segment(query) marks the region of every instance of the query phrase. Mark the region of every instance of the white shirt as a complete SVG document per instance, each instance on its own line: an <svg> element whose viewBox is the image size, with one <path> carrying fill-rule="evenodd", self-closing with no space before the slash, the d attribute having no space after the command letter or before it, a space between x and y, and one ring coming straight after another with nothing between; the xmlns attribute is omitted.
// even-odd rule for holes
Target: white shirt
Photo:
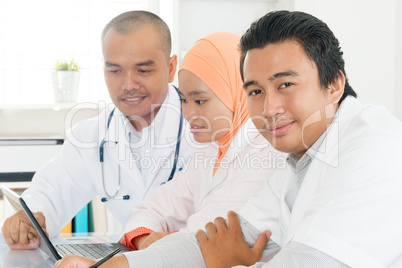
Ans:
<svg viewBox="0 0 402 268"><path fill-rule="evenodd" d="M272 230L271 239L284 248L290 243L295 242L319 251L350 267L399 267L402 262L402 215L400 208L402 201L401 191L402 187L402 156L402 124L384 109L376 106L364 106L351 96L343 101L325 139L310 166L291 209L285 200L289 189L298 188L294 170L289 168L282 174L269 181L263 191L256 197L251 199L239 213L244 218L261 231Z"/></svg>
<svg viewBox="0 0 402 268"><path fill-rule="evenodd" d="M153 161L152 156L154 155L155 145L154 147L155 142L160 136L163 129L163 124L168 107L167 102L170 96L167 96L161 106L152 123L148 126L143 128L141 132L137 131L126 116L121 118L123 124L128 126L125 130L126 138L129 142L130 149L133 156L133 160L136 164L141 173L142 178L145 182L148 178L150 173L156 167L152 165ZM168 95L173 93L174 94L178 94L168 91ZM183 117L183 121L185 120Z"/></svg>
<svg viewBox="0 0 402 268"><path fill-rule="evenodd" d="M142 226L157 232L166 231L170 232L179 230L185 232L194 232L203 228L207 222L212 221L217 217L226 217L228 210L237 210L247 201L249 197L259 192L265 181L272 177L277 169L284 168L286 160L286 154L278 152L260 135L250 119L249 119L238 132L221 162L214 176L212 177L217 150L213 150L207 155L196 155L189 168L183 173L178 175L170 182L159 188L140 204L133 209L131 218L125 229L125 233Z"/></svg>
<svg viewBox="0 0 402 268"><path fill-rule="evenodd" d="M56 236L60 231L73 217L76 213L97 195L101 197L106 197L105 188L109 194L114 193L118 187L118 172L120 168L120 190L117 196L130 195L130 200L111 200L104 203L106 207L123 226L131 215L131 209L145 198L151 192L165 182L171 173L177 138L180 113L180 99L174 88L169 85L169 92L164 103L167 107L162 125L156 140L152 141L155 145L152 155L152 168L144 180L134 161L126 135L126 128L132 124L123 124L125 116L116 108L115 113L110 122L109 129L106 125L111 111L106 110L97 117L78 123L71 131L67 132L62 152L58 154L36 173L33 179L31 187L24 192L23 196L31 210L43 212L46 218L46 227L50 237ZM193 139L187 122L183 119L183 127L178 166L176 172L188 162L198 148ZM104 174L102 177L99 149L100 143L105 139L104 152Z"/></svg>

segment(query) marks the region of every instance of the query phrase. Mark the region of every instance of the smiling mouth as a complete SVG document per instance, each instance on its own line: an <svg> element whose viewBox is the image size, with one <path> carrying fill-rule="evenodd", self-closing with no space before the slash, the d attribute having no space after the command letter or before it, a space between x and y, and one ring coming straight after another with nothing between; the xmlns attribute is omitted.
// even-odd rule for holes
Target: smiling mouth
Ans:
<svg viewBox="0 0 402 268"><path fill-rule="evenodd" d="M288 122L290 123L281 124L276 126L272 128L267 128L267 130L271 135L276 136L280 136L285 134L292 126L294 122Z"/></svg>
<svg viewBox="0 0 402 268"><path fill-rule="evenodd" d="M140 97L135 97L127 98L123 98L123 100L130 101L137 101L142 99L146 97L144 96Z"/></svg>
<svg viewBox="0 0 402 268"><path fill-rule="evenodd" d="M200 132L204 127L199 126L195 125L190 125L190 132L194 134Z"/></svg>
<svg viewBox="0 0 402 268"><path fill-rule="evenodd" d="M142 103L146 97L147 96L123 96L125 97L121 97L120 100L128 104L134 104L134 105Z"/></svg>

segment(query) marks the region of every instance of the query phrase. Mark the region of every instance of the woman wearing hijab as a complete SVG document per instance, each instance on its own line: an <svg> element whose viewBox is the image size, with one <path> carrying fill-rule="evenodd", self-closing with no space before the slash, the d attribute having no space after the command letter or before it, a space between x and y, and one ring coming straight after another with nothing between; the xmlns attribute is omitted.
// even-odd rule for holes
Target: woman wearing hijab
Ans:
<svg viewBox="0 0 402 268"><path fill-rule="evenodd" d="M262 188L266 179L270 178L276 169L284 166L285 156L281 153L276 151L259 133L249 118L247 109L246 96L240 75L239 64L239 52L236 48L241 36L225 32L216 32L198 40L185 56L178 73L180 94L182 99L183 116L189 121L194 139L201 144L215 145L206 155L204 151L196 155L188 168L181 173L176 174L173 180L158 188L133 210L132 216L127 224L123 243L134 249L144 249L156 241L172 232L195 232L217 217L226 217L228 211L240 209L245 202ZM130 263L130 253L125 253L131 267L135 267L135 263ZM78 258L87 264L94 263L90 260Z"/></svg>
<svg viewBox="0 0 402 268"><path fill-rule="evenodd" d="M240 75L239 64L239 52L237 46L241 36L232 33L217 32L206 36L196 42L184 57L178 74L179 82L179 90L182 100L182 108L184 117L189 121L194 139L200 143L213 143L218 149L212 151L213 156L197 155L189 168L183 173L176 176L172 181L157 189L139 205L133 209L133 215L126 225L125 244L134 249L143 249L169 233L177 230L191 232L204 228L205 224L219 216L225 217L228 211L240 208L251 196L260 190L265 180L271 176L275 169L267 163L282 154L273 149L257 131L249 118L247 109L246 96Z"/></svg>

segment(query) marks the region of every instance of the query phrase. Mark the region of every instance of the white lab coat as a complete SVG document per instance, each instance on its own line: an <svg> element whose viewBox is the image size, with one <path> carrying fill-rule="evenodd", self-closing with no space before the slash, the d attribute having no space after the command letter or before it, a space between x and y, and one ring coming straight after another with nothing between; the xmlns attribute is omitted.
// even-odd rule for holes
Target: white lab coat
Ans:
<svg viewBox="0 0 402 268"><path fill-rule="evenodd" d="M293 240L321 251L351 267L401 267L402 261L402 138L402 124L384 109L376 106L365 106L352 97L348 97L343 102L330 128L327 136L310 166L293 204L289 204L289 195L298 187L295 175L290 167L270 181L257 197L253 198L240 210L239 214L260 230L272 230L271 239L283 247Z"/></svg>
<svg viewBox="0 0 402 268"><path fill-rule="evenodd" d="M33 179L31 187L25 191L23 195L31 210L43 212L46 218L46 226L50 237L57 235L60 231L73 217L82 208L98 194L101 198L106 196L102 181L99 148L101 141L105 138L105 149L104 170L105 186L109 194L113 194L118 186L118 166L120 166L120 175L121 179L119 196L130 195L130 200L112 200L105 202L107 208L124 226L131 214L131 209L141 201L152 191L166 181L172 169L178 131L180 111L180 99L173 86L169 86L169 90L160 112L165 111L163 125L155 136L156 140L151 140L159 146L153 150L153 159L157 160L152 172L149 173L147 180L143 179L137 165L130 156L131 152L127 141L125 128L127 121L117 107L108 130L106 131L107 120L111 111L107 109L97 117L78 123L73 129L66 134L66 139L62 151L58 154L36 173ZM192 139L188 124L183 117L182 137L178 163L176 172L186 164L189 158L194 155L197 145Z"/></svg>
<svg viewBox="0 0 402 268"><path fill-rule="evenodd" d="M215 162L217 155L217 150L212 150L208 156L197 155L188 170L178 176L172 181L157 189L141 203L133 209L132 216L126 225L125 232L141 227L145 227L157 232L164 231L170 232L179 230L193 232L204 228L205 224L219 216L226 217L228 211L238 209L253 195L259 192L266 180L270 178L277 168L285 167L286 155L277 151L260 135L250 119L240 129L221 162L214 177L212 177Z"/></svg>

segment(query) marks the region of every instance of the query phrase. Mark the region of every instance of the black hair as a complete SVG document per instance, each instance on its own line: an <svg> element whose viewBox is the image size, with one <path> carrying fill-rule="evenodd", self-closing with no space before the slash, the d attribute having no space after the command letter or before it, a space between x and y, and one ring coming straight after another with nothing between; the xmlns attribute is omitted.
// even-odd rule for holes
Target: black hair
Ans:
<svg viewBox="0 0 402 268"><path fill-rule="evenodd" d="M240 43L241 56L240 61L240 69L242 78L244 82L243 66L245 58L248 51L255 48L263 48L270 44L281 43L288 40L297 42L304 50L307 56L316 64L318 71L321 86L326 88L338 77L341 71L345 76L345 87L344 92L339 102L339 104L349 95L356 97L357 95L348 82L344 66L343 53L341 50L339 42L327 25L322 21L311 15L303 12L293 11L274 11L267 14L258 20L252 23L250 27L241 38Z"/></svg>

